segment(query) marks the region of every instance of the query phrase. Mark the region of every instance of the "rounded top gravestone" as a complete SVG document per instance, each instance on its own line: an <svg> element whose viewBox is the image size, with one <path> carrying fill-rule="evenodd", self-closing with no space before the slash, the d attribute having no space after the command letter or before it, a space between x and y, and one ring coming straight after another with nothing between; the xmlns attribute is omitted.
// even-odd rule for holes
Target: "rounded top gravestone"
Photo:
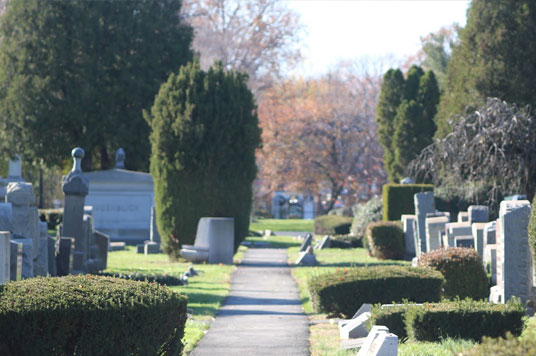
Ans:
<svg viewBox="0 0 536 356"><path fill-rule="evenodd" d="M14 205L24 206L33 205L35 204L35 197L33 192L33 188L31 183L16 182L12 182L8 184L6 194L6 202L11 203Z"/></svg>

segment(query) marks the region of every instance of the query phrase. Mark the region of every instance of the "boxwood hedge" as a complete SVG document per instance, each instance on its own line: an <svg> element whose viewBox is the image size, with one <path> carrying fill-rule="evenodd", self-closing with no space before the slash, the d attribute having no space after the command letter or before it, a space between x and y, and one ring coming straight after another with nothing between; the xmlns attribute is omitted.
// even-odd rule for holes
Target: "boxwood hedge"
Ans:
<svg viewBox="0 0 536 356"><path fill-rule="evenodd" d="M182 340L186 318L186 298L159 284L88 275L34 278L7 284L0 291L0 356L61 355L181 355L182 349Z"/></svg>
<svg viewBox="0 0 536 356"><path fill-rule="evenodd" d="M376 266L372 267L362 267L339 269L335 272L319 274L310 276L308 280L308 286L313 307L315 311L341 315L348 317L352 316L363 303L384 303L400 302L404 299L415 302L434 302L440 300L442 286L444 279L440 272L424 268L419 268L399 266Z"/></svg>

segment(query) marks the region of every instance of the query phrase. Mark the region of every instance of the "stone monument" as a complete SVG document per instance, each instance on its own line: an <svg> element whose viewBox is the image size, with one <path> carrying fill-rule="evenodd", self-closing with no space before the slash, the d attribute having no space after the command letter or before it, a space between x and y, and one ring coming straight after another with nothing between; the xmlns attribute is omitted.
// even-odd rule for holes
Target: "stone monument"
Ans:
<svg viewBox="0 0 536 356"><path fill-rule="evenodd" d="M435 212L435 207L434 196L433 192L424 192L414 194L415 213L416 211L417 228L416 230L417 240L420 244L420 251L417 246L415 250L419 251L418 255L422 252L427 252L426 239L426 227L425 222L427 214Z"/></svg>
<svg viewBox="0 0 536 356"><path fill-rule="evenodd" d="M7 231L0 231L0 285L6 284L10 278L10 233Z"/></svg>

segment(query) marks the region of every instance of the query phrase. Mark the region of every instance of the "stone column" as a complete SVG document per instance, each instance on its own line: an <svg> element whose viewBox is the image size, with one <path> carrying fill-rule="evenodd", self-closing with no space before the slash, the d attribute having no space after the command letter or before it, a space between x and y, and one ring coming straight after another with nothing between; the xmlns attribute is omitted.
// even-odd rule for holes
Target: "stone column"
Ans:
<svg viewBox="0 0 536 356"><path fill-rule="evenodd" d="M10 277L10 233L7 231L0 231L0 285L6 284L9 281Z"/></svg>
<svg viewBox="0 0 536 356"><path fill-rule="evenodd" d="M84 155L84 150L78 147L72 150L72 155L74 162L73 168L68 175L63 177L62 189L65 195L63 226L62 237L73 237L75 242L73 257L73 273L80 273L85 271L85 263L89 256L89 242L87 234L84 234L83 221L85 197L88 193L89 187L89 181L84 175L81 168L81 162Z"/></svg>

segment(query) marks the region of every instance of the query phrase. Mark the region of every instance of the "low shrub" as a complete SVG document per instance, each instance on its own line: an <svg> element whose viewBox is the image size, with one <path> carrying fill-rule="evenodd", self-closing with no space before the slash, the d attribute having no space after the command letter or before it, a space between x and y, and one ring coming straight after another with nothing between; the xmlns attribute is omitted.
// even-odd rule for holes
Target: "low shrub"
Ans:
<svg viewBox="0 0 536 356"><path fill-rule="evenodd" d="M445 283L443 289L443 297L450 299L458 297L463 299L468 297L474 299L483 299L488 297L489 293L489 284L482 260L477 251L473 249L463 248L448 248L446 249L441 249L421 254L418 260L418 265L424 267L431 268L440 271L445 278Z"/></svg>
<svg viewBox="0 0 536 356"><path fill-rule="evenodd" d="M363 247L363 242L361 238L351 235L334 235L330 237L330 247L333 248L343 248L341 249L350 248L356 248Z"/></svg>
<svg viewBox="0 0 536 356"><path fill-rule="evenodd" d="M407 333L405 323L405 312L410 304L405 304L382 308L380 304L375 304L371 310L371 315L367 323L367 327L369 330L375 325L382 325L388 327L389 331L397 335L399 340L405 340L407 337Z"/></svg>
<svg viewBox="0 0 536 356"><path fill-rule="evenodd" d="M359 238L364 238L366 230L367 225L373 222L378 221L382 219L382 201L379 197L375 196L364 204L354 206L354 218L352 222L351 229L351 234Z"/></svg>
<svg viewBox="0 0 536 356"><path fill-rule="evenodd" d="M186 298L159 284L88 275L59 277L39 277L11 283L2 288L0 295L0 355L7 356L46 355L71 355L84 356L97 354L104 355L182 355L182 340L186 318Z"/></svg>
<svg viewBox="0 0 536 356"><path fill-rule="evenodd" d="M383 205L383 221L396 221L401 220L401 215L406 214L415 214L414 203L414 194L434 190L434 186L430 184L385 184L382 189Z"/></svg>
<svg viewBox="0 0 536 356"><path fill-rule="evenodd" d="M111 277L137 281L154 282L162 285L173 286L184 285L181 279L177 277L165 274L151 274L135 272L133 273L121 273L103 272L99 272L99 276Z"/></svg>
<svg viewBox="0 0 536 356"><path fill-rule="evenodd" d="M351 217L347 217L335 215L322 215L316 217L314 223L315 234L320 235L334 235L349 234L350 227L353 219Z"/></svg>
<svg viewBox="0 0 536 356"><path fill-rule="evenodd" d="M443 277L439 272L424 268L416 268L400 266L376 266L372 267L363 267L340 269L331 273L312 275L308 278L308 286L312 305L316 312L343 315L350 318L363 303L383 303L400 302L404 299L415 302L435 302L440 300Z"/></svg>
<svg viewBox="0 0 536 356"><path fill-rule="evenodd" d="M493 337L504 337L508 331L517 337L521 334L523 327L523 318L525 314L525 309L519 299L513 298L506 304L492 304L482 301L476 301L469 299L433 304L426 304L417 308L408 308L405 313L405 321L407 333L410 339L418 341L427 341L434 342L446 337L468 339L481 341L484 336Z"/></svg>
<svg viewBox="0 0 536 356"><path fill-rule="evenodd" d="M379 259L403 259L405 250L404 243L404 233L400 222L382 221L377 221L379 222L372 223L367 226L366 235L366 245L371 255Z"/></svg>
<svg viewBox="0 0 536 356"><path fill-rule="evenodd" d="M461 356L509 356L532 355L536 355L536 338L519 339L510 334L509 334L504 338L483 338L483 342L471 349L462 352L457 355Z"/></svg>

